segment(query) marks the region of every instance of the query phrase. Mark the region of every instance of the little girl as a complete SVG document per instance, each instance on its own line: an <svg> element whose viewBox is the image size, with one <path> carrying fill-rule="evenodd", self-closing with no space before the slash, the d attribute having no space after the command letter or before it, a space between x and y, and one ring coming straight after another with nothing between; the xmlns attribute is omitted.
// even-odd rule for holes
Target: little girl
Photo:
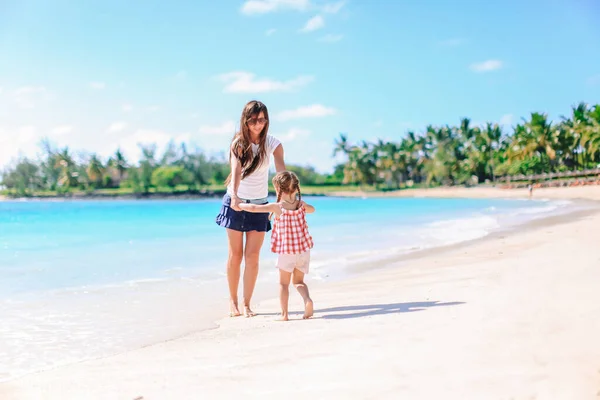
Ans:
<svg viewBox="0 0 600 400"><path fill-rule="evenodd" d="M245 211L252 212L270 212L275 216L271 238L271 251L279 255L276 265L280 272L280 300L282 312L282 321L288 321L289 284L291 280L303 299L305 307L304 319L312 318L313 312L313 302L309 295L308 288L304 282L304 275L309 272L310 250L314 246L305 217L306 213L313 213L315 208L301 200L301 196L298 177L292 172L284 171L276 174L272 180L273 185L277 194L277 202L268 204L260 205L248 203L243 203L238 206Z"/></svg>

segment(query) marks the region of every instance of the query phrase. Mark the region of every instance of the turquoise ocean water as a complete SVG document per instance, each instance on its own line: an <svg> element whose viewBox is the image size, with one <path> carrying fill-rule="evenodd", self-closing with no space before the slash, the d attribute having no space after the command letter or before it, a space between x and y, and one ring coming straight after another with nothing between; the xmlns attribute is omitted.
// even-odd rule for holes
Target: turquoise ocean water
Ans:
<svg viewBox="0 0 600 400"><path fill-rule="evenodd" d="M6 380L24 373L93 357L97 357L181 335L205 327L207 315L221 316L227 296L224 268L227 251L225 231L213 222L220 206L220 199L174 201L16 201L0 202L0 358L4 361L0 367L0 380ZM317 212L308 216L315 247L312 252L311 279L325 281L345 276L353 264L375 261L379 258L479 238L497 230L510 228L529 220L563 212L571 208L569 202L483 199L358 198L306 197L306 201L316 206ZM274 256L269 252L268 233L263 251L259 280L264 287L275 287Z"/></svg>

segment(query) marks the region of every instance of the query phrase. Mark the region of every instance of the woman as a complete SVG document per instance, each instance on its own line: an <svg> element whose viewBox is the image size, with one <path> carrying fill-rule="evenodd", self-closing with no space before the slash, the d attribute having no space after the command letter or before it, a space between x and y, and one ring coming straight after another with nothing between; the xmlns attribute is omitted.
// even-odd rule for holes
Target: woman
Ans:
<svg viewBox="0 0 600 400"><path fill-rule="evenodd" d="M268 193L268 178L271 154L273 156L277 173L285 169L283 146L277 139L268 134L269 120L267 107L259 101L249 101L243 109L240 121L240 131L234 135L230 148L230 161L231 171L226 181L227 191L223 199L221 210L216 219L217 224L226 228L229 246L227 266L227 275L230 294L230 316L241 316L238 304L238 290L242 257L245 264L243 281L244 303L244 316L249 317L256 315L251 309L250 303L258 274L260 250L266 233L272 228L267 213L252 213L240 210L239 203L266 204Z"/></svg>

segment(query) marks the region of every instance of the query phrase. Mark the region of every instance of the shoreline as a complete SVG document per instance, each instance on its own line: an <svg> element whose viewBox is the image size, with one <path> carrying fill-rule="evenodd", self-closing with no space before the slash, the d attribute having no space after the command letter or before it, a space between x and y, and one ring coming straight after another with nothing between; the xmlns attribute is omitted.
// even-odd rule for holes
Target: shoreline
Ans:
<svg viewBox="0 0 600 400"><path fill-rule="evenodd" d="M590 204L585 200L576 199L575 201L587 207L569 211L558 215L550 215L537 219L530 220L518 225L494 231L484 236L456 243L421 249L412 252L393 255L381 259L384 265L377 267L365 268L369 263L352 266L351 270L359 274L371 271L378 271L395 266L399 266L411 261L416 261L431 256L440 256L446 253L462 249L464 249L491 241L501 240L508 236L514 235L518 233L530 233L536 230L557 226L572 222L571 220L579 221L585 218L600 214L600 201L593 200Z"/></svg>
<svg viewBox="0 0 600 400"><path fill-rule="evenodd" d="M389 191L376 191L346 190L319 192L312 193L308 191L305 195L323 197L395 197L412 198L425 197L448 198L505 198L509 199L518 198L529 198L529 193L526 187L479 186L472 187L457 186L393 190ZM217 199L225 195L226 189L218 190L189 191L169 193L132 193L128 194L102 193L72 193L64 195L43 195L14 197L9 195L0 195L0 201L76 201L99 200L184 200ZM589 193L600 192L600 185L586 185L558 187L553 186L534 188L532 199L547 198L562 199L600 200L600 195L593 195L591 199ZM268 196L274 196L274 192L270 191Z"/></svg>
<svg viewBox="0 0 600 400"><path fill-rule="evenodd" d="M474 187L470 188L462 187L444 187L442 188L414 189L388 192L361 192L345 191L331 192L328 196L349 197L418 197L455 198L483 198L512 199L516 198L529 199L529 191L525 188L516 188L506 189L495 187ZM547 187L534 189L532 197L533 200L542 199L559 199L570 200L574 199L600 201L600 185L589 186L553 187Z"/></svg>
<svg viewBox="0 0 600 400"><path fill-rule="evenodd" d="M555 232L566 229L571 226L588 223L590 219L600 220L597 207L592 210L579 211L578 215L574 217L573 212L564 215L552 216L528 222L523 229L512 229L508 232L501 232L493 233L482 238L461 243L417 252L422 254L408 254L404 257L393 257L385 262L386 265L370 271L372 275L357 271L344 279L339 281L320 283L316 285L312 282L315 288L313 296L316 301L318 312L323 313L320 296L342 299L343 295L338 297L335 288L344 288L355 287L359 290L372 286L367 281L376 281L383 283L381 278L385 276L409 274L413 272L420 276L430 276L434 271L424 269L417 272L414 265L408 266L403 264L409 263L419 265L429 264L427 268L439 269L439 262L450 255L456 257L457 253L465 253L478 252L482 248L494 248L497 242L515 242L515 238L522 237L543 236L542 233L549 231ZM277 310L277 299L270 298L256 304L256 311L267 311L251 321L243 320L237 323L238 318L230 319L222 319L214 322L219 326L215 329L210 329L220 333L206 333L207 330L197 331L183 337L169 340L138 349L132 350L112 356L100 359L84 361L79 363L55 368L40 372L26 375L0 384L0 395L8 395L13 390L33 396L33 393L44 393L54 397L47 398L74 398L83 393L81 385L75 385L74 390L69 389L69 393L75 397L65 397L60 391L60 382L54 387L50 381L54 379L65 380L71 373L78 372L76 365L89 366L88 371L99 366L105 366L107 371L109 365L116 366L110 360L118 360L143 357L145 351L155 354L162 354L161 351L171 347L184 347L189 351L190 341L199 344L198 340L202 340L209 338L225 341L241 329L248 329L251 336L258 340L259 336L255 335L253 330L270 326L273 314L273 310ZM594 201L593 205L596 206L595 201L600 200L600 188L592 190L585 194L580 192L567 195L564 191L570 191L574 188L559 189L564 195L560 197L554 197L555 193L545 193L550 198L583 198L581 196ZM98 391L98 398L103 398L101 392L113 390L111 388L103 388L100 384L95 385L90 381L91 376L82 373L88 384ZM145 393L156 393L167 394L143 378L143 369L140 365L141 370L137 375L149 387L153 389ZM117 386L121 389L128 385L136 386L133 381L126 379L120 381ZM298 309L298 302L293 300L296 294L291 292L290 310ZM184 389L177 398L195 398L186 396L190 387ZM277 328L278 331L288 332L292 336L295 328ZM455 193L450 197L474 197L472 196L464 196L464 193ZM132 372L121 371L126 377L136 375ZM337 320L335 315L330 318L325 318L326 321ZM489 191L485 193L479 192L478 196L490 195ZM190 386L199 389L192 382L188 382ZM533 242L540 243L539 238L534 238ZM243 323L248 323L250 327L243 327ZM172 384L169 390L177 390ZM402 268L393 268L402 263ZM365 318L371 315L375 316L380 314L368 314ZM116 395L118 391L112 391L111 394ZM501 255L506 252L503 250L499 250ZM219 360L210 358L214 363ZM113 379L119 379L113 373ZM336 307L329 307L329 309L336 309ZM144 394L143 389L138 392ZM289 325L298 325L293 322ZM205 382L206 385L211 386L211 384ZM34 387L27 388L30 384ZM221 389L226 388L222 384ZM184 354L179 354L186 358ZM366 300L364 296L360 297ZM178 377L173 379L177 381ZM192 361L188 360L188 364Z"/></svg>

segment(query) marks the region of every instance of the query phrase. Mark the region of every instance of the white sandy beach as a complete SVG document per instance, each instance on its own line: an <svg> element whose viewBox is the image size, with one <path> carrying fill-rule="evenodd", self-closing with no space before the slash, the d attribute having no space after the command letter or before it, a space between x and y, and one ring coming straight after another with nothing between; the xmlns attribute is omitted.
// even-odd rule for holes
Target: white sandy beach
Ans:
<svg viewBox="0 0 600 400"><path fill-rule="evenodd" d="M575 400L598 399L600 392L600 213L590 213L580 218L545 224L411 260L337 283L323 284L312 292L316 311L314 320L303 321L298 312L289 323L275 322L278 299L264 301L255 308L261 315L251 319L227 318L218 322L220 327L107 358L88 361L33 374L0 385L0 400L37 399L51 400L86 399L301 399L529 399ZM487 189L437 189L424 191L405 191L412 196L470 197L527 197L527 191ZM600 186L541 189L534 191L535 198L574 198L600 200ZM299 295L291 293L291 310L301 311Z"/></svg>
<svg viewBox="0 0 600 400"><path fill-rule="evenodd" d="M381 192L374 193L372 192L346 191L330 193L330 195L349 196L414 197L463 198L529 198L529 192L525 189L501 189L493 187L476 187L472 188L456 187L441 187L437 188L397 190L399 191ZM555 199L577 199L600 200L600 186L587 186L561 187L555 188L538 188L534 189L532 199L538 199L548 198Z"/></svg>

